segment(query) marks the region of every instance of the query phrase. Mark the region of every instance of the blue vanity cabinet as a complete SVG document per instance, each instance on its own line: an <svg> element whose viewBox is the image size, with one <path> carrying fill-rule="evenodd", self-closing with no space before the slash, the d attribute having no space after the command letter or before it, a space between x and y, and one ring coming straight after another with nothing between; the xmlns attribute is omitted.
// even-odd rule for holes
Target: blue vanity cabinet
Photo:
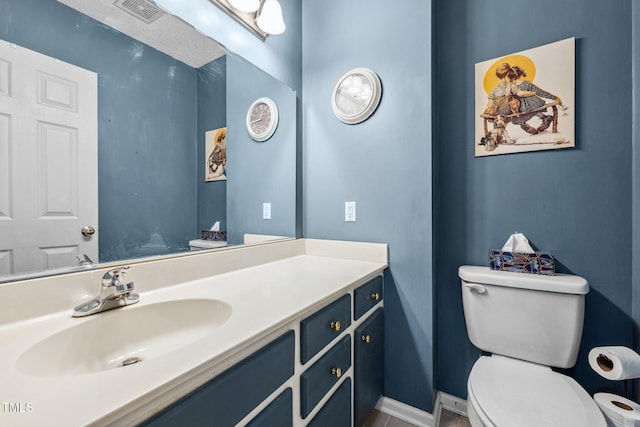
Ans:
<svg viewBox="0 0 640 427"><path fill-rule="evenodd" d="M305 419L315 407L351 366L351 335L346 335L339 343L334 346L300 376L300 403L301 417Z"/></svg>
<svg viewBox="0 0 640 427"><path fill-rule="evenodd" d="M383 393L384 381L383 369L384 365L384 323L383 310L381 306L355 330L354 341L354 426L359 427L363 425L373 410L377 402Z"/></svg>
<svg viewBox="0 0 640 427"><path fill-rule="evenodd" d="M347 377L344 381L323 407L307 425L307 427L351 427L351 379Z"/></svg>
<svg viewBox="0 0 640 427"><path fill-rule="evenodd" d="M289 387L283 392L270 404L261 412L247 424L247 427L272 427L276 426L281 427L293 427L292 410L293 410L292 395L292 389Z"/></svg>
<svg viewBox="0 0 640 427"><path fill-rule="evenodd" d="M289 330L248 357L240 361L202 386L141 424L154 427L193 426L234 426L241 422L249 427L343 427L361 427L370 415L383 392L383 352L384 348L383 285L383 276L378 276L325 302L324 306L310 314L306 312L288 326ZM296 350L300 360L296 363Z"/></svg>
<svg viewBox="0 0 640 427"><path fill-rule="evenodd" d="M351 307L351 294L345 294L300 322L300 358L303 365L303 371L300 376L300 417L306 421L309 416L330 391L339 381L346 382L345 377L352 364L352 343L350 329L352 316ZM351 388L350 386L347 404L351 408ZM322 355L312 363L307 363L318 354ZM349 424L351 421L351 410L349 408ZM338 343L333 341L342 335Z"/></svg>
<svg viewBox="0 0 640 427"><path fill-rule="evenodd" d="M210 381L143 423L143 426L163 427L186 426L214 426L219 427L234 426L265 400L294 374L295 348L295 338L294 331L290 330L245 359L239 362ZM269 412L264 416L272 421L276 417L285 417L274 424L284 426L292 424L292 411L283 411L277 407L274 413ZM258 420L256 425L266 425ZM286 407L286 395L284 404Z"/></svg>
<svg viewBox="0 0 640 427"><path fill-rule="evenodd" d="M354 319L357 320L363 315L377 304L383 299L383 276L380 275L360 286L354 290Z"/></svg>
<svg viewBox="0 0 640 427"><path fill-rule="evenodd" d="M328 344L351 325L351 296L347 294L310 316L304 319L300 323L300 357L302 365L306 363Z"/></svg>

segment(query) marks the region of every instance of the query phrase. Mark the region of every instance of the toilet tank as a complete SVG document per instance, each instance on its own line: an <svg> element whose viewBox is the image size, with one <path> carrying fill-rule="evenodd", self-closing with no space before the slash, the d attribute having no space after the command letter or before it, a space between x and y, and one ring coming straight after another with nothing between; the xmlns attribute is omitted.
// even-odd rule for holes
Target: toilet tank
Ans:
<svg viewBox="0 0 640 427"><path fill-rule="evenodd" d="M487 267L469 266L461 266L458 272L461 279L463 308L468 335L472 343L483 351L524 360L548 366L567 368L575 365L582 334L584 315L584 298L590 289L587 281L579 276L559 274L553 276L491 270Z"/></svg>

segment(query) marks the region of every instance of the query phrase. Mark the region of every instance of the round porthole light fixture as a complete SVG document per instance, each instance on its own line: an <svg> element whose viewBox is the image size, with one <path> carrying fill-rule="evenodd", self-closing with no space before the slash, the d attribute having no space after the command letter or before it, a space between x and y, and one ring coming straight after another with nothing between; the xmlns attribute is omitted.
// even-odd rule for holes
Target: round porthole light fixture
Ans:
<svg viewBox="0 0 640 427"><path fill-rule="evenodd" d="M377 108L381 99L382 87L379 77L372 71L366 68L355 68L344 74L337 82L334 87L332 94L332 108L334 113L338 119L347 124L355 124L363 122L372 115Z"/></svg>

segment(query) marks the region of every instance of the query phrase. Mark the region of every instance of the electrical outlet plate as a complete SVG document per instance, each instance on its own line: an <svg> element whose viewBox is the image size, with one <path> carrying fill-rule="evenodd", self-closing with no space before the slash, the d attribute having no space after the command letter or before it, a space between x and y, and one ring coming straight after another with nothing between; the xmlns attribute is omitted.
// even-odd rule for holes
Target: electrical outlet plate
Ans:
<svg viewBox="0 0 640 427"><path fill-rule="evenodd" d="M356 202L354 201L349 201L345 202L345 222L356 222Z"/></svg>
<svg viewBox="0 0 640 427"><path fill-rule="evenodd" d="M263 219L268 220L272 219L271 218L271 203L263 203Z"/></svg>

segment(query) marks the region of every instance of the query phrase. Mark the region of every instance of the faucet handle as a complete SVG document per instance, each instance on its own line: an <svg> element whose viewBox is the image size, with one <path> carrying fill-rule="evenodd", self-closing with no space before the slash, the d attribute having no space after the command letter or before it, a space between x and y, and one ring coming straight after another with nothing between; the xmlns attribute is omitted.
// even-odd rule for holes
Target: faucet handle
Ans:
<svg viewBox="0 0 640 427"><path fill-rule="evenodd" d="M93 264L93 262L90 257L86 254L83 254L83 257L77 256L76 257L79 263L79 265L89 265Z"/></svg>
<svg viewBox="0 0 640 427"><path fill-rule="evenodd" d="M115 287L119 291L128 291L133 290L134 287L132 282L127 284L122 283L125 273L129 270L130 266L113 269L108 271L103 275L102 282L103 287Z"/></svg>

